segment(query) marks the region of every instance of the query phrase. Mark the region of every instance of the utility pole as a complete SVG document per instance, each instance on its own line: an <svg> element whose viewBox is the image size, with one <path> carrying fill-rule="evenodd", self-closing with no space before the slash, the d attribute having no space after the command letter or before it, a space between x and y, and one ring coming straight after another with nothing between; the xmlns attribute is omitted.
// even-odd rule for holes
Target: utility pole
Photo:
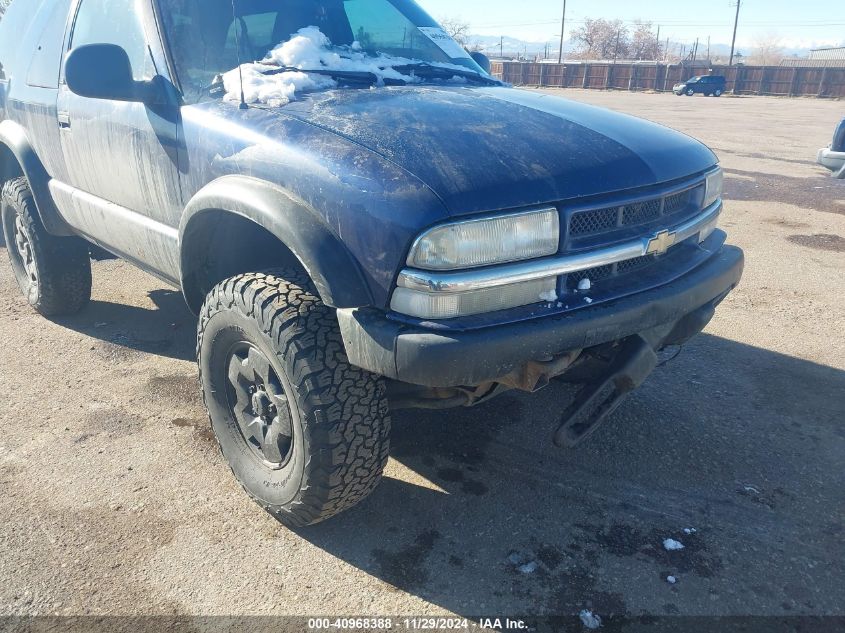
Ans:
<svg viewBox="0 0 845 633"><path fill-rule="evenodd" d="M736 38L738 26L738 23L741 5L742 0L736 0L736 15L731 48L731 52L730 57L729 66L733 65Z"/></svg>
<svg viewBox="0 0 845 633"><path fill-rule="evenodd" d="M618 56L621 36L621 30L620 28L617 32L616 44L614 53L614 57L613 62L615 66Z"/></svg>
<svg viewBox="0 0 845 633"><path fill-rule="evenodd" d="M708 34L707 43L707 54L708 64L710 63L711 57L711 38Z"/></svg>
<svg viewBox="0 0 845 633"><path fill-rule="evenodd" d="M656 42L655 61L659 60L660 58L660 33L661 27L659 24L657 28L656 38Z"/></svg>
<svg viewBox="0 0 845 633"><path fill-rule="evenodd" d="M500 58L503 59L503 36L501 36L500 39Z"/></svg>
<svg viewBox="0 0 845 633"><path fill-rule="evenodd" d="M561 24L560 44L559 55L559 64L563 62L563 51L565 31L566 14L566 10L567 0L563 0L563 8Z"/></svg>
<svg viewBox="0 0 845 633"><path fill-rule="evenodd" d="M692 60L693 64L697 61L697 55L699 44L699 39L697 36L693 50L692 56Z"/></svg>

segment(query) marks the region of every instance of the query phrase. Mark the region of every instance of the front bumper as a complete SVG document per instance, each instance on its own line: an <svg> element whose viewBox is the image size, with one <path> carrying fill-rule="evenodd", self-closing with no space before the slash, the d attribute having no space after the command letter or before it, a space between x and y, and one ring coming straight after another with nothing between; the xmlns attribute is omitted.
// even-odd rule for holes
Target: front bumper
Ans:
<svg viewBox="0 0 845 633"><path fill-rule="evenodd" d="M817 163L833 171L836 178L845 179L845 152L837 152L828 147L819 150L817 158Z"/></svg>
<svg viewBox="0 0 845 633"><path fill-rule="evenodd" d="M704 307L715 306L740 282L745 258L739 248L726 246L704 263L687 274L663 286L564 315L464 332L438 332L387 320L381 312L365 310L338 310L338 318L347 354L352 364L395 380L430 387L472 386L496 380L529 361L546 359L573 350L585 349L664 326L675 324Z"/></svg>

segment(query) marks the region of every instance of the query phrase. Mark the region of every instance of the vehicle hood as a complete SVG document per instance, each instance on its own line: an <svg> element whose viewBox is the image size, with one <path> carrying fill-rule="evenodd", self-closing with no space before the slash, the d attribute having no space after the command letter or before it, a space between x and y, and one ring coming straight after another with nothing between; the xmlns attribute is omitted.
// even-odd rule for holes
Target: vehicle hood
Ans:
<svg viewBox="0 0 845 633"><path fill-rule="evenodd" d="M377 88L370 90L351 89L314 93L276 110L280 113L339 135L384 157L422 181L441 199L450 213L456 215L583 198L664 183L702 172L718 162L712 151L690 137L656 124L611 111L543 94L503 87L416 87Z"/></svg>

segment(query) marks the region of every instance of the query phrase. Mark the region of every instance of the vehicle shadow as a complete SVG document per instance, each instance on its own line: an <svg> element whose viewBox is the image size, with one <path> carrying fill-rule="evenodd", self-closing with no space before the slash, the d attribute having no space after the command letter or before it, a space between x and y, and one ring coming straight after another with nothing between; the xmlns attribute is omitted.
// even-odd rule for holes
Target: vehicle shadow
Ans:
<svg viewBox="0 0 845 633"><path fill-rule="evenodd" d="M583 446L566 452L553 448L551 437L570 392L560 384L533 395L506 395L479 408L440 412L409 411L395 413L391 464L384 482L366 502L344 515L298 533L307 541L394 587L450 612L471 616L495 614L572 615L589 608L607 618L614 615L838 613L845 576L842 560L829 555L845 531L842 457L845 452L845 375L843 371L712 336L702 335L674 362L663 367ZM823 586L797 590L795 579L806 564L813 568L813 576L828 579ZM668 537L685 543L683 551L667 551L661 543ZM681 578L675 586L666 582L668 574Z"/></svg>
<svg viewBox="0 0 845 633"><path fill-rule="evenodd" d="M110 346L116 346L176 359L190 361L195 359L196 333L196 318L190 311L178 290L155 289L147 294L156 307L150 308L93 300L78 314L54 319L55 323L97 339Z"/></svg>
<svg viewBox="0 0 845 633"><path fill-rule="evenodd" d="M572 395L571 388L556 383L533 395L510 393L477 408L442 411L398 411L393 416L391 462L381 486L358 507L323 524L297 531L304 540L384 582L408 612L429 612L429 604L460 615L572 615L589 608L611 622L614 615L744 614L838 614L845 599L845 562L829 553L839 551L845 532L845 472L840 468L845 450L845 371L709 335L700 335L674 361L658 369L588 442L574 450L555 449L550 442L559 417ZM176 359L193 360L196 321L176 291L154 290L151 309L94 301L78 315L57 322L108 343ZM684 550L666 551L661 543L668 537L683 542ZM669 574L680 579L674 586L665 581Z"/></svg>

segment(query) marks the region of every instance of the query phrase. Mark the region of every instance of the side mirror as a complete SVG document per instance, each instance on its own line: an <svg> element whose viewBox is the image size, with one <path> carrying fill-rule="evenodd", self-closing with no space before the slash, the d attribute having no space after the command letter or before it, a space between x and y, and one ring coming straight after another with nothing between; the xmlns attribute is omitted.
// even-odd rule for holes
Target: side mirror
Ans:
<svg viewBox="0 0 845 633"><path fill-rule="evenodd" d="M471 52L470 55L475 62L488 74L492 73L491 72L491 65L490 60L487 56L480 52Z"/></svg>
<svg viewBox="0 0 845 633"><path fill-rule="evenodd" d="M111 44L91 44L72 49L65 60L65 79L69 89L77 95L89 98L129 102L154 103L158 100L160 93L158 82L152 81L134 81L130 60L125 50L119 46Z"/></svg>

